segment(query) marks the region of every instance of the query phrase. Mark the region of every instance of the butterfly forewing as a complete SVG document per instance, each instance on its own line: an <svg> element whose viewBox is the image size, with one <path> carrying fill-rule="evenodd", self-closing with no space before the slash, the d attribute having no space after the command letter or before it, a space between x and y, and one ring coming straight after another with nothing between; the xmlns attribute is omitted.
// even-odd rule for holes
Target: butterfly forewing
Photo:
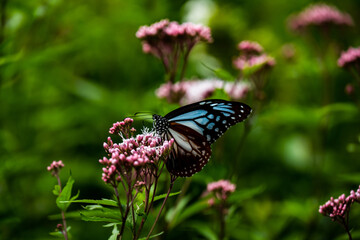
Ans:
<svg viewBox="0 0 360 240"><path fill-rule="evenodd" d="M177 176L188 177L201 170L207 163L211 155L211 144L217 140L228 128L246 119L251 112L251 108L247 105L242 103L222 100L206 100L181 107L169 113L163 117L156 115L153 116L155 123L155 130L166 140L174 139L173 149L166 163L169 172Z"/></svg>
<svg viewBox="0 0 360 240"><path fill-rule="evenodd" d="M170 122L176 122L193 129L202 135L210 144L214 142L230 127L246 119L251 112L251 108L244 103L220 100L207 100L185 106L177 109L169 113L164 117Z"/></svg>

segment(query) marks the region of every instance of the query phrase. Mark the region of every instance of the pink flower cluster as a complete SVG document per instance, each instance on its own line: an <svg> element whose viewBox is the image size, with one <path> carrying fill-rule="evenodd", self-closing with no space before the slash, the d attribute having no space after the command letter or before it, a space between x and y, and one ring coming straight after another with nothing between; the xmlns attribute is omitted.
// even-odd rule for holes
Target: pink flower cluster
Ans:
<svg viewBox="0 0 360 240"><path fill-rule="evenodd" d="M351 47L346 51L341 53L341 55L337 62L339 67L345 67L353 65L359 65L360 63L360 47L356 48Z"/></svg>
<svg viewBox="0 0 360 240"><path fill-rule="evenodd" d="M262 52L263 52L263 47L258 43L253 41L249 41L245 40L246 41L243 41L238 44L238 48L240 51L242 53L246 55L258 54Z"/></svg>
<svg viewBox="0 0 360 240"><path fill-rule="evenodd" d="M231 193L235 192L236 186L236 185L227 180L220 180L216 182L212 182L207 185L207 193L214 193L215 197L219 200L225 201L229 196ZM215 199L211 198L209 201L209 205L213 205L213 204L215 201Z"/></svg>
<svg viewBox="0 0 360 240"><path fill-rule="evenodd" d="M252 56L248 58L241 56L235 59L233 63L235 67L236 68L240 70L251 69L249 68L254 68L271 67L275 66L275 62L274 58L269 56L265 54L262 54L258 56Z"/></svg>
<svg viewBox="0 0 360 240"><path fill-rule="evenodd" d="M360 185L356 192L352 190L350 193L350 195L346 197L345 194L340 195L336 200L332 196L329 201L319 207L319 213L329 217L334 221L341 219L341 220L345 220L352 204L355 202L360 202Z"/></svg>
<svg viewBox="0 0 360 240"><path fill-rule="evenodd" d="M212 96L216 89L223 89L227 93L230 98L234 100L238 100L242 99L246 96L250 89L249 85L245 83L241 82L228 82L216 79L208 79L206 80L201 80L185 81L174 83L166 83L161 85L156 91L156 95L160 98L167 99L168 102L173 103L179 103L180 105L184 105L203 100Z"/></svg>
<svg viewBox="0 0 360 240"><path fill-rule="evenodd" d="M269 56L265 53L264 54L263 49L261 45L256 42L248 41L243 41L238 44L238 48L240 51L240 56L234 59L233 64L236 69L243 71L249 71L249 69L251 73L259 71L267 68L271 68L276 65L275 59Z"/></svg>
<svg viewBox="0 0 360 240"><path fill-rule="evenodd" d="M129 138L123 139L122 143L113 143L112 139L109 136L106 143L104 143L104 148L109 157L104 157L98 161L104 165L102 177L104 182L113 184L115 185L123 179L121 178L132 178L132 170L139 171L136 173L140 174L140 171L146 171L150 173L157 168L160 159L166 158L170 152L170 150L174 140L166 141L162 142L161 138L153 133L144 133ZM122 122L114 124L115 128L119 126L126 126L127 132L122 132L122 135L129 136L130 131L134 131L136 129L131 128L132 119L127 118ZM126 122L126 125L120 124ZM115 133L118 131L110 131Z"/></svg>
<svg viewBox="0 0 360 240"><path fill-rule="evenodd" d="M125 118L124 121L114 123L112 127L109 129L109 133L112 134L121 134L128 138L130 132L130 135L136 131L134 128L131 128L132 122L133 124L133 119L129 118Z"/></svg>
<svg viewBox="0 0 360 240"><path fill-rule="evenodd" d="M300 30L312 25L321 26L330 24L335 25L350 26L354 25L352 18L349 14L340 12L336 7L332 6L323 3L311 5L297 15L290 18L290 25L291 29L296 30Z"/></svg>
<svg viewBox="0 0 360 240"><path fill-rule="evenodd" d="M64 165L62 161L63 160L58 160L60 161L54 161L50 164L51 165L47 167L47 169L50 173L51 171L53 175L59 172L60 169L64 167Z"/></svg>
<svg viewBox="0 0 360 240"><path fill-rule="evenodd" d="M137 32L136 37L142 40L143 50L146 53L150 53L163 60L169 61L170 54L174 52L175 49L190 49L197 43L201 41L206 42L212 42L212 40L210 28L198 24L194 24L189 22L181 24L177 22L165 19L155 23L149 26L141 26Z"/></svg>

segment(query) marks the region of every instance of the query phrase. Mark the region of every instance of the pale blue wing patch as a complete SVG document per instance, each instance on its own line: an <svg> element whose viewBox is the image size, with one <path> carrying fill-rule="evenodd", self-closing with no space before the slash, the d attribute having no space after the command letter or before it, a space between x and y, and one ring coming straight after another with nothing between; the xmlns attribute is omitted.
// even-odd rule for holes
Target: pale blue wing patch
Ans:
<svg viewBox="0 0 360 240"><path fill-rule="evenodd" d="M178 121L192 119L204 116L208 113L206 110L193 110L195 111L188 112L172 118L168 120L171 121Z"/></svg>

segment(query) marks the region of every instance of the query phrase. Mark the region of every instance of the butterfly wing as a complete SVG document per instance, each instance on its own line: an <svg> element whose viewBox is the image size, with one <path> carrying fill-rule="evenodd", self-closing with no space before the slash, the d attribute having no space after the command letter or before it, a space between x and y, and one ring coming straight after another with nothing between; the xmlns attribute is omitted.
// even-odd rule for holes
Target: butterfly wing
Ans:
<svg viewBox="0 0 360 240"><path fill-rule="evenodd" d="M205 138L207 142L211 144L217 140L228 128L246 119L252 111L248 105L238 102L215 99L206 100L181 107L165 115L165 118L170 122L170 130L172 127L172 123L177 123L192 129L197 132Z"/></svg>
<svg viewBox="0 0 360 240"><path fill-rule="evenodd" d="M172 122L168 130L165 134L165 139L168 140L173 138L174 140L173 148L167 160L166 164L168 171L174 175L184 177L189 177L198 172L206 165L211 155L211 149L210 145L203 136L196 131L191 128L184 125Z"/></svg>
<svg viewBox="0 0 360 240"><path fill-rule="evenodd" d="M174 175L184 177L188 177L200 171L207 163L211 155L211 144L217 140L228 128L246 119L252 110L249 106L244 103L213 99L195 103L181 107L165 115L164 120L159 120L163 117L158 116L154 119L158 119L157 124L157 129L161 132L165 140L174 139L174 145L166 164L168 171Z"/></svg>

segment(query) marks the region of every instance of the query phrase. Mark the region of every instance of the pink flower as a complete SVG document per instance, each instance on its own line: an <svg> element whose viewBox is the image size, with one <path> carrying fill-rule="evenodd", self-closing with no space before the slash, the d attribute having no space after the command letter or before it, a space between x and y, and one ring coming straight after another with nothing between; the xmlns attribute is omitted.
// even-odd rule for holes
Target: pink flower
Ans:
<svg viewBox="0 0 360 240"><path fill-rule="evenodd" d="M174 21L171 22L166 19L148 26L141 26L137 32L136 37L142 40L142 46L143 52L148 53L153 55L161 60L165 69L166 73L171 73L169 81L174 82L175 75L178 69L180 62L186 63L190 52L195 45L200 42L209 43L213 41L212 38L210 28L197 24L187 22L187 23L180 24ZM184 68L182 69L181 77L183 75Z"/></svg>
<svg viewBox="0 0 360 240"><path fill-rule="evenodd" d="M241 56L237 58L233 61L233 64L235 68L243 71L244 70L252 70L257 71L261 70L265 68L271 68L276 64L275 59L265 54L261 54L263 55L255 56L251 56L250 58L244 57L246 56Z"/></svg>
<svg viewBox="0 0 360 240"><path fill-rule="evenodd" d="M128 136L132 131L133 133L135 129L131 129L131 124L132 126L133 119L129 118L125 118L124 121L114 123L112 127L109 129L109 133L112 134L122 134L128 137Z"/></svg>
<svg viewBox="0 0 360 240"><path fill-rule="evenodd" d="M356 48L350 47L347 51L343 52L345 51L342 52L340 57L338 60L338 66L341 67L345 67L353 65L357 65L360 64L360 47Z"/></svg>
<svg viewBox="0 0 360 240"><path fill-rule="evenodd" d="M62 161L63 160L58 160L60 161L54 161L50 164L51 165L47 167L47 169L50 173L51 171L53 176L54 175L58 173L60 169L64 167L64 165Z"/></svg>
<svg viewBox="0 0 360 240"><path fill-rule="evenodd" d="M333 221L340 220L341 223L343 219L344 220L347 221L347 214L349 213L351 205L355 202L359 202L360 200L360 185L356 192L352 190L350 193L350 195L346 197L345 194L340 195L336 200L332 196L329 201L319 207L319 213L320 213L331 218Z"/></svg>
<svg viewBox="0 0 360 240"><path fill-rule="evenodd" d="M232 100L239 100L245 98L247 93L250 89L249 85L244 83L240 83L228 82L216 79L206 79L202 80L185 81L174 83L167 83L163 84L156 90L156 94L158 98L162 98L167 99L168 102L173 103L180 103L180 105L184 105L203 100L212 96L216 89L220 89L224 90Z"/></svg>
<svg viewBox="0 0 360 240"><path fill-rule="evenodd" d="M249 41L245 40L246 41L243 41L238 44L238 48L242 54L249 55L255 54L259 54L263 52L263 47L258 43L253 41Z"/></svg>
<svg viewBox="0 0 360 240"><path fill-rule="evenodd" d="M234 192L236 188L236 185L227 180L220 180L216 182L212 182L207 185L207 192L210 193L214 193L216 197L220 200L226 200L230 194Z"/></svg>
<svg viewBox="0 0 360 240"><path fill-rule="evenodd" d="M240 82L226 82L224 86L224 90L227 94L232 100L240 100L245 98L250 90L250 85L246 83Z"/></svg>
<svg viewBox="0 0 360 240"><path fill-rule="evenodd" d="M113 143L112 139L109 137L106 143L104 143L104 150L108 153L108 157L104 157L98 161L104 166L103 171L102 178L104 182L115 185L120 181L124 179L127 181L133 177L132 172L135 171L140 178L140 173L154 174L157 169L160 160L166 158L170 152L174 140L167 141L163 141L159 136L152 132L140 134L134 137L124 138L121 143ZM125 135L129 136L129 132L123 131L121 129L128 129L128 131L135 131L135 129L131 127L133 120L127 117L124 121L115 123L111 129L116 129L111 132L118 133L117 129ZM139 183L143 181L138 179Z"/></svg>
<svg viewBox="0 0 360 240"><path fill-rule="evenodd" d="M311 5L296 16L291 17L289 23L291 28L294 30L300 30L312 25L318 26L322 26L330 24L334 25L347 26L353 26L354 24L352 19L349 14L340 12L336 7L332 6L323 3Z"/></svg>

